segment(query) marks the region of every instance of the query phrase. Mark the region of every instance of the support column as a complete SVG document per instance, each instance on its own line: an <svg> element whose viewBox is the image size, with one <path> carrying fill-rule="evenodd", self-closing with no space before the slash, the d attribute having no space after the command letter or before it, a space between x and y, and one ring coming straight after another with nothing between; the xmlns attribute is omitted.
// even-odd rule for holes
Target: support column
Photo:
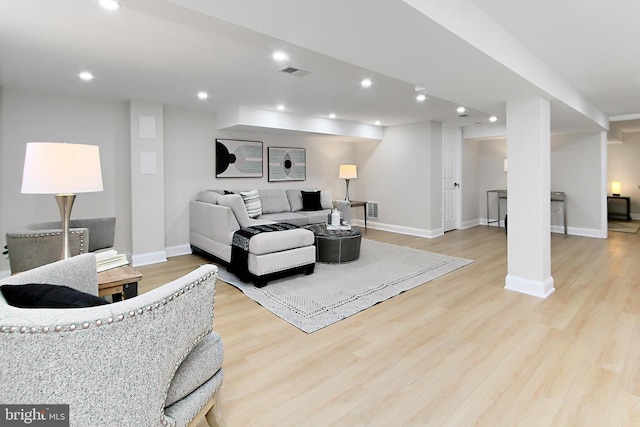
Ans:
<svg viewBox="0 0 640 427"><path fill-rule="evenodd" d="M509 165L508 180L508 272L505 282L505 288L537 297L546 298L555 290L551 270L550 217L550 104L548 100L538 96L532 96L509 100L507 104L507 145Z"/></svg>
<svg viewBox="0 0 640 427"><path fill-rule="evenodd" d="M163 105L158 103L138 101L130 101L131 137L131 176L132 236L133 264L137 266L166 261L165 236L164 166Z"/></svg>

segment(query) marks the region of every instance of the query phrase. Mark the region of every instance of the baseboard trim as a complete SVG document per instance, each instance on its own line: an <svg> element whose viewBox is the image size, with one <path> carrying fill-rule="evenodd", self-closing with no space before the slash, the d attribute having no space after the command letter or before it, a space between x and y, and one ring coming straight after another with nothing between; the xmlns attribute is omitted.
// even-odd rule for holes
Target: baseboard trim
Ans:
<svg viewBox="0 0 640 427"><path fill-rule="evenodd" d="M474 227L480 225L482 225L480 219L476 219L474 220L466 221L462 222L461 227L461 229L466 229ZM486 226L486 221L485 224Z"/></svg>
<svg viewBox="0 0 640 427"><path fill-rule="evenodd" d="M504 220L500 220L499 222L494 222L496 221L492 219L493 223L492 221L489 225L487 218L480 218L477 220L477 225L482 225L486 226L488 225L494 227L500 227L504 228ZM466 221L469 222L471 221Z"/></svg>
<svg viewBox="0 0 640 427"><path fill-rule="evenodd" d="M608 234L607 230L590 229L586 228L568 227L568 234L578 236L596 238L607 238Z"/></svg>
<svg viewBox="0 0 640 427"><path fill-rule="evenodd" d="M571 235L596 238L607 238L607 234L606 230L602 231L602 230L567 226L567 234ZM472 224L487 226L487 218L481 218L477 220L467 221L463 223L463 228L469 228L473 226ZM564 234L564 225L551 225L549 230L553 233ZM504 227L504 222L502 219L499 223L495 222L489 224L489 226L500 227Z"/></svg>
<svg viewBox="0 0 640 427"><path fill-rule="evenodd" d="M179 245L166 248L166 255L168 258L176 256L179 256L192 254L191 247L188 243L183 245Z"/></svg>
<svg viewBox="0 0 640 427"><path fill-rule="evenodd" d="M409 227L397 226L398 225L387 224L376 222L367 222L367 228L369 228L384 231L393 232L401 234L410 235L419 237L432 238L438 237L444 234L442 227L434 230L428 230ZM364 222L360 220L356 220L353 224L364 228Z"/></svg>
<svg viewBox="0 0 640 427"><path fill-rule="evenodd" d="M540 281L528 279L511 275L507 275L505 279L505 289L545 299L549 297L555 290L553 277L551 276L544 280Z"/></svg>
<svg viewBox="0 0 640 427"><path fill-rule="evenodd" d="M147 265L159 263L167 261L167 250L153 252L141 254L136 254L132 255L132 263L134 267L142 266Z"/></svg>

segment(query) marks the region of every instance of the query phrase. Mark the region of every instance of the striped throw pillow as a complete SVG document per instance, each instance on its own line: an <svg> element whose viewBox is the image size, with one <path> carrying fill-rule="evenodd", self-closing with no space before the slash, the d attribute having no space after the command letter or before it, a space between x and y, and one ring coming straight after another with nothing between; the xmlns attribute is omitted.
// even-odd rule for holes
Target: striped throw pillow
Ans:
<svg viewBox="0 0 640 427"><path fill-rule="evenodd" d="M262 214L261 202L258 190L251 190L253 191L240 192L246 208L249 218L256 218Z"/></svg>

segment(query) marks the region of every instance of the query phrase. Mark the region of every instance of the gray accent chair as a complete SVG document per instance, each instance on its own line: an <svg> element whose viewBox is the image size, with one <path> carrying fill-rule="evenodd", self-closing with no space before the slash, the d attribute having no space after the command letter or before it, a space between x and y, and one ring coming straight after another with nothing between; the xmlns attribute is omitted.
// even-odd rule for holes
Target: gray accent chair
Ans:
<svg viewBox="0 0 640 427"><path fill-rule="evenodd" d="M70 404L70 426L196 426L204 420L212 427L223 426L220 391L223 380L223 347L220 336L213 331L214 297L218 270L215 265L205 265L180 278L139 296L116 303L85 308L47 309L26 309L9 306L0 292L0 399L1 404ZM48 283L65 285L96 295L98 288L94 254L83 254L2 279L0 284Z"/></svg>
<svg viewBox="0 0 640 427"><path fill-rule="evenodd" d="M60 260L62 247L62 229L60 220L29 225L25 229L14 232L6 233L7 248L9 252L9 261L12 274L25 271ZM84 253L94 252L103 249L114 247L116 217L103 217L99 218L73 219L70 222L70 250L72 256Z"/></svg>

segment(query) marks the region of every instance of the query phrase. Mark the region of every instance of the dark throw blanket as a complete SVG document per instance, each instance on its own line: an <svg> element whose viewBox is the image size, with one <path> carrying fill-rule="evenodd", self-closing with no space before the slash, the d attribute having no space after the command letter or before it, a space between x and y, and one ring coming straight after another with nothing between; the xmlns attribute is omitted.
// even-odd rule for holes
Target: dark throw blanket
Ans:
<svg viewBox="0 0 640 427"><path fill-rule="evenodd" d="M232 241L231 254L231 258L228 271L234 274L244 281L249 276L248 265L249 243L251 238L256 235L264 232L268 232L288 230L299 228L298 226L287 223L276 223L274 224L269 224L247 227L242 228L235 232Z"/></svg>

